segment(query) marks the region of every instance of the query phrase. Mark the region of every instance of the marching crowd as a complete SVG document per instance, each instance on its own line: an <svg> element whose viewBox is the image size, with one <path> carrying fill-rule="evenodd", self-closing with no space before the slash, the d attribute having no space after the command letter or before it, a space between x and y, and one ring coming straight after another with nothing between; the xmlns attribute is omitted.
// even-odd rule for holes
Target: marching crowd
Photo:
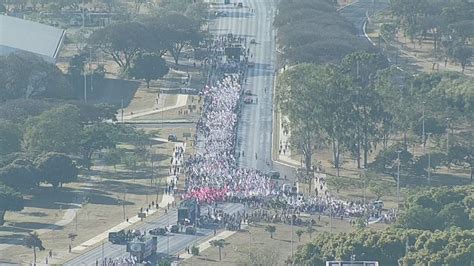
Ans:
<svg viewBox="0 0 474 266"><path fill-rule="evenodd" d="M234 156L239 107L242 93L238 74L224 75L225 76L213 86L208 86L203 90L204 102L202 116L197 125L197 132L203 136L204 143L202 152L192 156L185 162L184 168L187 179L186 184L187 192L183 198L195 198L201 203L209 203L224 200L230 197L236 197L240 198L256 196L269 196L274 185L270 178L256 170L242 169L238 167Z"/></svg>
<svg viewBox="0 0 474 266"><path fill-rule="evenodd" d="M204 88L200 95L204 99L201 117L197 124L197 132L203 145L197 154L189 157L184 163L183 170L186 177L185 182L186 192L183 196L184 199L190 198L197 199L199 203L213 203L224 200L242 202L253 206L264 205L269 201L277 199L284 202L284 206L292 211L316 213L338 217L361 217L368 214L372 217L378 217L382 215L379 209L370 204L344 201L332 197L326 188L325 178L317 176L316 195L305 199L301 194L295 193L285 194L281 188L267 176L257 170L239 168L235 155L237 134L236 130L240 112L240 103L243 92L241 84L245 77L245 65L250 52L244 48L244 61L222 61L224 50L231 43L236 41L241 43L247 40L234 36L222 35L208 45L209 57L205 60L205 64L211 64L221 78ZM231 74L225 74L229 68L236 70ZM384 220L391 220L395 215L391 215ZM241 156L245 156L243 152Z"/></svg>

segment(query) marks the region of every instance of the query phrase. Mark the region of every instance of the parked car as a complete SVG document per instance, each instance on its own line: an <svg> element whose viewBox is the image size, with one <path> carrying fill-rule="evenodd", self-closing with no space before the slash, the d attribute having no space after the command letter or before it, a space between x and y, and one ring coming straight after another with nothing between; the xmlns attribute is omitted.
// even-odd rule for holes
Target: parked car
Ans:
<svg viewBox="0 0 474 266"><path fill-rule="evenodd" d="M270 171L267 173L267 177L268 176L273 179L279 179L280 177L280 173L277 171Z"/></svg>
<svg viewBox="0 0 474 266"><path fill-rule="evenodd" d="M256 44L256 40L255 39L251 39L250 44Z"/></svg>
<svg viewBox="0 0 474 266"><path fill-rule="evenodd" d="M174 134L170 134L168 137L168 141L174 142L178 141L177 136Z"/></svg>
<svg viewBox="0 0 474 266"><path fill-rule="evenodd" d="M247 97L244 99L244 103L249 104L253 103L253 99L251 97Z"/></svg>
<svg viewBox="0 0 474 266"><path fill-rule="evenodd" d="M237 3L237 7L242 8L243 7L243 3L242 2L238 2L240 3Z"/></svg>
<svg viewBox="0 0 474 266"><path fill-rule="evenodd" d="M252 91L249 89L248 88L245 92L245 95L252 95Z"/></svg>
<svg viewBox="0 0 474 266"><path fill-rule="evenodd" d="M154 228L156 229L149 230L149 234L154 235L166 235L167 230L165 229L167 228Z"/></svg>

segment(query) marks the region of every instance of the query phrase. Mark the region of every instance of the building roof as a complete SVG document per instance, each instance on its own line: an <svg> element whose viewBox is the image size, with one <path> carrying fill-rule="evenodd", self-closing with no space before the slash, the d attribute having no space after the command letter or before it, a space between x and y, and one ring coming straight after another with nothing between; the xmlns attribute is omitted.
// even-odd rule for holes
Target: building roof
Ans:
<svg viewBox="0 0 474 266"><path fill-rule="evenodd" d="M35 22L4 15L0 15L0 55L5 55L17 50L21 50L33 53L41 56L49 61L54 61L57 57L64 37L65 31L61 29Z"/></svg>

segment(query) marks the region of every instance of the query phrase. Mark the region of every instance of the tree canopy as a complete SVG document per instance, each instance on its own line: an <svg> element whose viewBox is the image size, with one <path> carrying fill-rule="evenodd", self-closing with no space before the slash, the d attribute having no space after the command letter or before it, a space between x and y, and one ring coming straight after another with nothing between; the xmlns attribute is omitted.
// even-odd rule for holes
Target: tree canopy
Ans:
<svg viewBox="0 0 474 266"><path fill-rule="evenodd" d="M72 105L64 105L44 112L40 115L29 119L26 126L24 139L26 144L27 150L37 153L52 151L67 153L72 153L77 151L79 142L79 135L81 131L79 112L78 108Z"/></svg>
<svg viewBox="0 0 474 266"><path fill-rule="evenodd" d="M20 211L23 209L24 205L23 199L22 195L18 192L15 191L11 188L0 183L0 226L4 224L5 221L4 218L6 211Z"/></svg>

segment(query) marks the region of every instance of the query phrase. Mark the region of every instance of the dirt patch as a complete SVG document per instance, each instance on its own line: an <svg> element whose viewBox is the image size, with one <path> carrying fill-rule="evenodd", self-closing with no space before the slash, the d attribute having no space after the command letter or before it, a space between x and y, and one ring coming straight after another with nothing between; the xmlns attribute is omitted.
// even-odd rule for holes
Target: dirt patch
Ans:
<svg viewBox="0 0 474 266"><path fill-rule="evenodd" d="M7 224L0 229L0 244L11 244L11 246L0 251L0 261L4 262L26 264L31 262L33 257L33 251L22 245L22 240L27 233L34 230L48 228L53 230L39 235L46 250L38 253L38 262L44 263L49 250L53 250L53 258L59 256L64 259L78 254L68 254L68 247L71 241L67 236L71 233L78 234L72 243L73 247L122 222L128 217L134 217L143 206L144 210L152 201L159 202L164 189L171 152L174 145L170 143L163 143L152 146L155 153L153 176L149 167L144 167L142 171L133 172L125 169L124 165L118 165L116 172L111 166L104 166L99 163L90 171L84 173L87 177L82 176L78 182L67 184L59 191L54 191L49 187L42 187L32 195L27 197L25 209L20 212L8 212L6 216ZM53 224L62 219L68 208L77 208L77 216L64 226L57 226ZM82 204L82 208L67 203L77 201L77 197L86 199Z"/></svg>

